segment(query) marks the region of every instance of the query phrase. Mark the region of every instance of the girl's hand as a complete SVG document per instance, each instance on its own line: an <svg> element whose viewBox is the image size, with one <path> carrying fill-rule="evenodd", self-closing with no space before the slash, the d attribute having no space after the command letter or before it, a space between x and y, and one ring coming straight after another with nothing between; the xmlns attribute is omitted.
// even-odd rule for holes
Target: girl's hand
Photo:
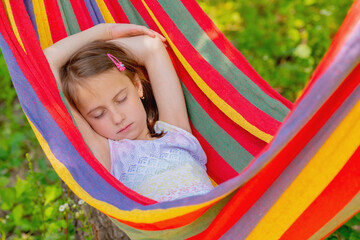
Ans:
<svg viewBox="0 0 360 240"><path fill-rule="evenodd" d="M108 26L109 38L112 39L120 38L125 37L129 37L141 35L147 35L153 38L158 37L159 37L162 42L166 42L166 38L164 37L160 34L144 26L137 25L133 24L112 24L110 25L106 25Z"/></svg>
<svg viewBox="0 0 360 240"><path fill-rule="evenodd" d="M129 51L132 56L136 59L139 64L146 67L151 61L155 55L168 55L165 49L164 44L158 35L154 37L150 37L147 35L138 35L140 36L129 37L125 37L112 40L110 41L123 47Z"/></svg>

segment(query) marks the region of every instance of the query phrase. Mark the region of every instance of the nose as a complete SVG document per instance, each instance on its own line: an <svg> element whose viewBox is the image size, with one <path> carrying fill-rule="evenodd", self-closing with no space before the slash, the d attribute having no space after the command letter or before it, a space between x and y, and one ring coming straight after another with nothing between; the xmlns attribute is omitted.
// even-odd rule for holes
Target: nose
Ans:
<svg viewBox="0 0 360 240"><path fill-rule="evenodd" d="M122 122L125 118L125 116L123 112L118 109L114 108L111 112L111 116L112 122L116 125L122 123Z"/></svg>

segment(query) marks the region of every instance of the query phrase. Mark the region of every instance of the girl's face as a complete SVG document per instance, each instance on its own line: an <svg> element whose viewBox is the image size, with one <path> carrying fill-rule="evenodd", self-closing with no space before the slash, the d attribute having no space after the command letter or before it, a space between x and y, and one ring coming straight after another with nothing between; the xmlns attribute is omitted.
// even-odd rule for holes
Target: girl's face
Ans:
<svg viewBox="0 0 360 240"><path fill-rule="evenodd" d="M147 116L140 98L143 94L142 86L140 80L137 75L134 83L124 74L115 69L113 69L90 78L86 79L86 85L77 87L77 106L81 114L94 130L103 137L114 140L131 139L146 140L151 139L146 122Z"/></svg>

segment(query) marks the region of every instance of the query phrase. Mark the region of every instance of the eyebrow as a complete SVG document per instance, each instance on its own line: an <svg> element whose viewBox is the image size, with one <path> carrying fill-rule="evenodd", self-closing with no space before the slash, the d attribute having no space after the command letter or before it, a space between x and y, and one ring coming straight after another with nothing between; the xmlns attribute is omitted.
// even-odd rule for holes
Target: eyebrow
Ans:
<svg viewBox="0 0 360 240"><path fill-rule="evenodd" d="M115 99L121 94L128 89L127 88L126 86L125 88L124 88L117 92L113 98L111 99L113 100ZM87 115L91 114L92 112L98 110L96 109L102 108L102 106L98 106L92 109L87 112Z"/></svg>

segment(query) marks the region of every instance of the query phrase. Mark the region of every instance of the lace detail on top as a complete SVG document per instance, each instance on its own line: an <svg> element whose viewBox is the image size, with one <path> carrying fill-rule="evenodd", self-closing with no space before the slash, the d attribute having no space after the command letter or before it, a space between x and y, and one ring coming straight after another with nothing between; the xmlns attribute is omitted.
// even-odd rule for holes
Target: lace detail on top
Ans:
<svg viewBox="0 0 360 240"><path fill-rule="evenodd" d="M126 139L118 141L109 140L111 163L111 174L113 175L126 186L143 195L158 201L167 201L198 194L202 194L210 191L213 187L206 173L206 156L198 141L193 135L182 129L171 125L164 122L158 121L154 128L157 133L164 131L165 135L163 137L153 140L130 140Z"/></svg>

